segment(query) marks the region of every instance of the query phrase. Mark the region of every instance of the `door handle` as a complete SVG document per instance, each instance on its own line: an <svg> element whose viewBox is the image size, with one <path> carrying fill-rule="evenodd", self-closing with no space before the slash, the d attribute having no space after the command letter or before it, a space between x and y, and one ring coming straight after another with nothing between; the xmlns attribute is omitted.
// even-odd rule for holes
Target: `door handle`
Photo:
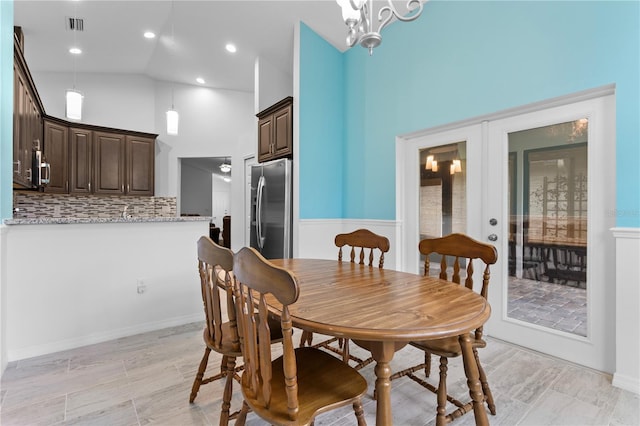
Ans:
<svg viewBox="0 0 640 426"><path fill-rule="evenodd" d="M488 240L494 242L498 240L498 236L495 234L491 234L488 236Z"/></svg>

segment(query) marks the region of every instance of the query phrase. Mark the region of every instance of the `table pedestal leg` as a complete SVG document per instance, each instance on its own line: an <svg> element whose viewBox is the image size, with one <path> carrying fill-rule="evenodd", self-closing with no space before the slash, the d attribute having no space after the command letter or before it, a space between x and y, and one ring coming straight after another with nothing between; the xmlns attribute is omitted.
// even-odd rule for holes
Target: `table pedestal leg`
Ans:
<svg viewBox="0 0 640 426"><path fill-rule="evenodd" d="M484 396L479 379L479 371L473 352L471 345L469 332L459 336L459 342L461 347L464 367L465 372L469 389L470 396L473 402L473 407L476 425L483 426L488 426L489 424L488 418L484 406Z"/></svg>
<svg viewBox="0 0 640 426"><path fill-rule="evenodd" d="M372 343L371 352L373 357L376 362L375 370L376 378L375 386L377 403L376 410L376 426L382 426L393 425L391 405L391 383L390 379L391 373L391 369L389 364L396 350L405 345L407 343L399 344L392 342L376 342Z"/></svg>

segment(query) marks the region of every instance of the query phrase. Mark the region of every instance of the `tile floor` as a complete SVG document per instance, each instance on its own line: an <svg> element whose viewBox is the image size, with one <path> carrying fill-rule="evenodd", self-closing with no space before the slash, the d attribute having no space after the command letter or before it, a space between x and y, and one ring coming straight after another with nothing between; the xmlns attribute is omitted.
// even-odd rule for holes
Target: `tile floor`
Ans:
<svg viewBox="0 0 640 426"><path fill-rule="evenodd" d="M23 425L217 425L223 387L219 381L203 386L194 404L188 404L189 393L203 349L200 322L120 339L77 349L10 363L2 377L0 392L1 403L0 422L3 426ZM628 426L640 424L638 396L611 386L611 376L489 338L488 347L479 351L495 397L498 413L488 417L492 425L597 425ZM392 382L394 425L434 425L435 396L408 379L404 378ZM317 417L316 425L354 425L355 419L350 406ZM450 361L449 388L451 393L460 396L466 395L466 382L458 359ZM361 370L371 385L363 403L368 425L375 425L375 401L371 398L374 380L373 364ZM396 354L391 367L396 370L415 362L423 356L413 348L407 347ZM455 421L459 425L470 425L474 423L473 415L469 414ZM232 409L241 406L241 394L235 389ZM221 358L211 355L209 369L217 369ZM264 425L261 420L249 414L248 425Z"/></svg>

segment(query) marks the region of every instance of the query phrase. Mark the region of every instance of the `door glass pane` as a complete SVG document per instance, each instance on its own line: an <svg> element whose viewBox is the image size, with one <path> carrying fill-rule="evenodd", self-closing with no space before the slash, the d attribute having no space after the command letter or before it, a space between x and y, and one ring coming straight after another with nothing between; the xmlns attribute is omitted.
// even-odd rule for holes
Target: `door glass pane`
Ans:
<svg viewBox="0 0 640 426"><path fill-rule="evenodd" d="M433 147L420 150L419 235L419 239L439 237L453 233L466 233L466 141ZM421 256L421 269L425 259ZM434 274L434 268L430 271Z"/></svg>
<svg viewBox="0 0 640 426"><path fill-rule="evenodd" d="M580 120L516 132L509 134L509 209L511 217L509 231L509 252L508 317L561 331L586 336L587 324L587 151L588 119Z"/></svg>

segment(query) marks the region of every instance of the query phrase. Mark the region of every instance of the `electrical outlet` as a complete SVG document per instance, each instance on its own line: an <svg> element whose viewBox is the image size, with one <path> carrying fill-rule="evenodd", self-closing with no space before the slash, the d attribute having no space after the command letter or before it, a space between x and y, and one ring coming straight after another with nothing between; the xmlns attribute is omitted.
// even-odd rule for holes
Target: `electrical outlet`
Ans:
<svg viewBox="0 0 640 426"><path fill-rule="evenodd" d="M146 292L147 287L145 282L141 279L138 279L137 282L137 292L138 294L142 294Z"/></svg>

